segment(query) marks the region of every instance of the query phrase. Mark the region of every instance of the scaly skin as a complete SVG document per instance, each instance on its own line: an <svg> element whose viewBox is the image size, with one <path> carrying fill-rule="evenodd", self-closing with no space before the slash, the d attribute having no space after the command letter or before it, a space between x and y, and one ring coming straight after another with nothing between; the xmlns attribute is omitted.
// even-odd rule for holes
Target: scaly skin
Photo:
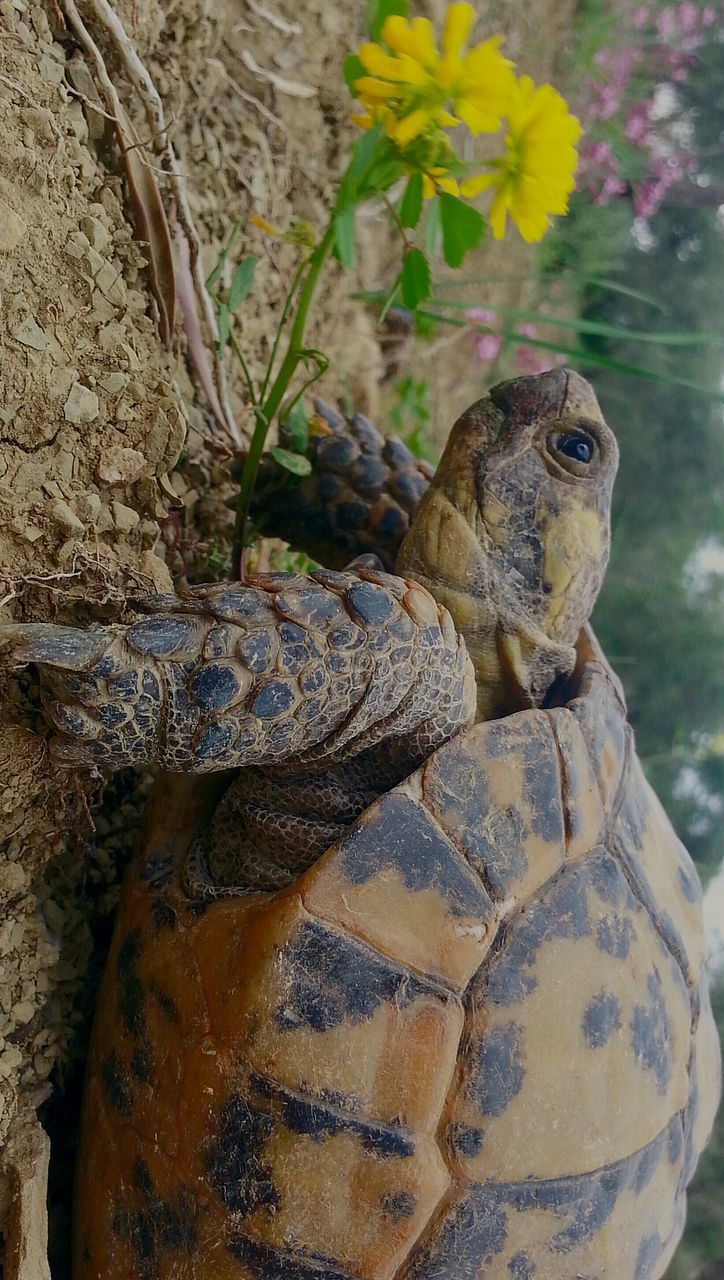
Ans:
<svg viewBox="0 0 724 1280"><path fill-rule="evenodd" d="M260 530L281 538L327 566L341 569L360 553L373 552L386 570L393 570L401 542L410 527L410 520L433 474L432 466L414 457L402 440L390 435L384 437L362 414L344 416L317 399L317 426L310 438L307 455L313 467L309 476L299 479L270 461L262 467L251 511Z"/></svg>

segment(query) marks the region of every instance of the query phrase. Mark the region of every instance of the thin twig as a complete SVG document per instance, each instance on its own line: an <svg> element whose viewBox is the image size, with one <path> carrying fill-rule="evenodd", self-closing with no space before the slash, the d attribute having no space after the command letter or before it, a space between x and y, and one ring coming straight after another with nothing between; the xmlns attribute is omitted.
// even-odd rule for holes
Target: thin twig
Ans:
<svg viewBox="0 0 724 1280"><path fill-rule="evenodd" d="M230 406L223 362L217 352L218 331L213 304L206 289L200 254L200 243L188 202L185 177L176 168L176 157L169 135L163 105L153 80L140 58L119 17L107 0L84 0L95 18L109 35L119 53L128 76L142 102L154 136L158 138L163 167L167 174L176 204L177 216L188 244L191 270L197 303L203 314L214 351L214 379L223 417L220 423L239 447L242 443L242 437ZM72 19L79 33L81 26L88 41L90 38L79 16L73 0L64 0L70 17L72 8L75 15Z"/></svg>

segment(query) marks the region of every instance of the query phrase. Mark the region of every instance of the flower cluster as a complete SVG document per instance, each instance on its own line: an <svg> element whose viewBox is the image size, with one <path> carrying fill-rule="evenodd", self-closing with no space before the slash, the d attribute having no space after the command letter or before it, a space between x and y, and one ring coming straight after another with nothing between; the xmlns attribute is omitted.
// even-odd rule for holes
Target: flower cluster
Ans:
<svg viewBox="0 0 724 1280"><path fill-rule="evenodd" d="M694 176L696 166L684 133L676 127L679 106L675 87L686 80L697 59L697 49L705 42L717 20L716 8L688 0L658 9L645 4L621 13L623 42L618 48L601 48L595 56L595 75L581 87L581 112L588 136L581 150L579 180L595 203L604 205L617 196L631 195L635 216L646 219L654 215L668 191L689 176Z"/></svg>
<svg viewBox="0 0 724 1280"><path fill-rule="evenodd" d="M549 226L549 215L566 213L569 193L573 190L581 126L558 93L549 85L536 86L528 76L516 77L513 64L502 54L500 37L494 36L468 49L467 44L476 14L472 5L460 2L449 5L439 48L429 20L392 15L382 25L379 42L364 43L357 52L363 74L352 80L352 89L364 110L353 118L365 131L379 125L394 147L404 173L421 173L425 198L444 193L471 199L484 190L491 190L490 224L495 238L503 238L509 215L526 241L539 241ZM485 173L470 175L453 147L449 132L462 124L474 135L504 131L504 153L484 164Z"/></svg>
<svg viewBox="0 0 724 1280"><path fill-rule="evenodd" d="M473 326L473 344L476 355L483 363L490 363L498 358L503 344L503 334L496 332L498 318L494 311L483 308L473 307L465 310L464 316ZM535 347L528 343L524 342L514 346L513 355L517 373L522 376L536 375L563 364L565 360L564 355L554 351L546 351ZM514 341L515 337L534 339L538 338L538 331L535 325L528 322L519 324L515 333L506 335L507 340Z"/></svg>

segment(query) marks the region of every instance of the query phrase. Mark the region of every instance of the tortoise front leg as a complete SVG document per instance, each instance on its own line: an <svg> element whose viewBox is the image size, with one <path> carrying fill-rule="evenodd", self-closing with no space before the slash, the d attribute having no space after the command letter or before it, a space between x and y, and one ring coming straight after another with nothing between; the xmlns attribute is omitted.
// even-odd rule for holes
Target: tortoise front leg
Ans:
<svg viewBox="0 0 724 1280"><path fill-rule="evenodd" d="M399 547L409 527L411 517L434 472L428 463L416 458L402 441L393 436L384 437L363 415L344 416L320 401L315 402L323 433L311 435L307 453L313 468L310 475L299 479L269 460L263 464L252 507L253 518L264 535L279 537L327 566L342 569L359 554L375 553L387 569L393 570Z"/></svg>
<svg viewBox="0 0 724 1280"><path fill-rule="evenodd" d="M181 596L156 596L137 603L149 616L129 626L115 625L85 631L43 624L5 628L21 662L35 662L41 673L47 715L59 733L51 749L62 762L117 768L136 763L155 763L172 772L209 772L254 765L319 768L356 756L391 738L412 766L474 716L475 693L474 671L449 615L425 590L403 579L362 569L354 573L317 572L310 578L284 574L261 575L252 585L220 584L194 588Z"/></svg>

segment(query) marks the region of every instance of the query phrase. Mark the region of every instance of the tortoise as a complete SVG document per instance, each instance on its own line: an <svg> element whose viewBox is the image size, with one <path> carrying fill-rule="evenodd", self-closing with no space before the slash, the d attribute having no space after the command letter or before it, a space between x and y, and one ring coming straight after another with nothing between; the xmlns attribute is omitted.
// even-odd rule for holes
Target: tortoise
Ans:
<svg viewBox="0 0 724 1280"><path fill-rule="evenodd" d="M561 369L500 385L458 419L433 481L388 447L385 507L409 525L392 574L371 565L210 585L139 602L140 621L82 631L42 624L20 629L18 657L39 667L58 761L89 765L162 764L139 851L125 886L99 1001L88 1067L76 1190L74 1280L605 1280L655 1280L663 1275L684 1226L686 1188L712 1124L719 1093L718 1041L708 1000L699 879L637 760L621 687L586 623L605 570L617 445L585 380ZM380 436L358 419L354 449L338 450L335 474L381 454ZM390 478L401 466L421 493L410 521ZM327 412L334 441L351 438L343 420ZM375 500L358 545L374 546Z"/></svg>

